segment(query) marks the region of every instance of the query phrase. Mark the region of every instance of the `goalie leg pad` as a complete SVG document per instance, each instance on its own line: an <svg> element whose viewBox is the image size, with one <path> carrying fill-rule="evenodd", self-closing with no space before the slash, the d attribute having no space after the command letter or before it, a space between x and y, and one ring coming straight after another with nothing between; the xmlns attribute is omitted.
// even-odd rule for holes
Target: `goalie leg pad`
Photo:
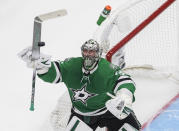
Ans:
<svg viewBox="0 0 179 131"><path fill-rule="evenodd" d="M118 130L121 131L140 131L138 130L129 124L128 123L124 123L124 125Z"/></svg>
<svg viewBox="0 0 179 131"><path fill-rule="evenodd" d="M67 126L65 131L73 131L71 130L76 131L93 131L89 126L77 117L76 116L72 116L74 117L72 118Z"/></svg>

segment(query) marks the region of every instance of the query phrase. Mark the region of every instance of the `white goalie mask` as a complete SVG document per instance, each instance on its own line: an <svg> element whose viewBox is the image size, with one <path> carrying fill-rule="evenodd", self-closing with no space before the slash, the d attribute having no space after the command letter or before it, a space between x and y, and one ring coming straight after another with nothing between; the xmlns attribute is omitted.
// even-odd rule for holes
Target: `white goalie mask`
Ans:
<svg viewBox="0 0 179 131"><path fill-rule="evenodd" d="M101 57L102 51L99 45L95 40L91 39L87 41L82 45L81 50L82 55L84 60L84 68L87 70L92 70L95 66Z"/></svg>

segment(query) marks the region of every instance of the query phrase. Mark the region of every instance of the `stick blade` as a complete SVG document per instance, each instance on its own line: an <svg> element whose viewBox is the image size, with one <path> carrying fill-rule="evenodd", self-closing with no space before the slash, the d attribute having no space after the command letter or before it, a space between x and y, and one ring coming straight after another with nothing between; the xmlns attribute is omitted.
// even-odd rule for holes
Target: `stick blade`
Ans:
<svg viewBox="0 0 179 131"><path fill-rule="evenodd" d="M60 10L54 11L49 13L43 14L36 17L35 16L35 20L37 20L41 22L42 22L46 20L52 19L58 17L64 16L67 15L67 10L66 9L62 9Z"/></svg>

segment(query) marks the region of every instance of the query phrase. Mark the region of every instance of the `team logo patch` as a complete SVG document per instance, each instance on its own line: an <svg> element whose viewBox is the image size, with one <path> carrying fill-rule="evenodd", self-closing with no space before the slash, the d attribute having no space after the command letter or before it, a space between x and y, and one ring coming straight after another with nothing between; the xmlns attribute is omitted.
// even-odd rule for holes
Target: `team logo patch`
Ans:
<svg viewBox="0 0 179 131"><path fill-rule="evenodd" d="M87 91L86 92L87 83L85 83L82 87L81 89L76 89L78 90L72 89L71 90L73 93L73 97L72 95L73 101L79 101L86 105L87 105L87 100L94 96L98 95L97 94L91 93Z"/></svg>

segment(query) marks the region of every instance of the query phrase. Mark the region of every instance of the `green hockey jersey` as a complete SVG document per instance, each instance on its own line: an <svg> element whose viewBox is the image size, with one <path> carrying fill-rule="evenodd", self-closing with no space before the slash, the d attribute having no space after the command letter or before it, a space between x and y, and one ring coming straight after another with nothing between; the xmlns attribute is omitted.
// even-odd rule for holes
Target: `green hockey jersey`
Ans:
<svg viewBox="0 0 179 131"><path fill-rule="evenodd" d="M107 101L112 98L108 96L107 93L108 92L114 95L115 95L116 92L122 88L126 88L132 92L134 94L135 89L135 85L133 81L130 77L130 76L122 72L119 67L112 64L105 59L101 58L98 63L93 70L89 71L86 71L83 67L83 61L82 57L78 57L76 58L71 58L67 59L64 61L56 61L52 62L52 66L51 67L47 73L42 75L38 75L41 79L47 82L54 83L64 82L67 88L72 102L73 108L74 111L82 115L90 116L99 115L105 113L107 110L105 106L106 101ZM133 99L134 101L134 96Z"/></svg>

